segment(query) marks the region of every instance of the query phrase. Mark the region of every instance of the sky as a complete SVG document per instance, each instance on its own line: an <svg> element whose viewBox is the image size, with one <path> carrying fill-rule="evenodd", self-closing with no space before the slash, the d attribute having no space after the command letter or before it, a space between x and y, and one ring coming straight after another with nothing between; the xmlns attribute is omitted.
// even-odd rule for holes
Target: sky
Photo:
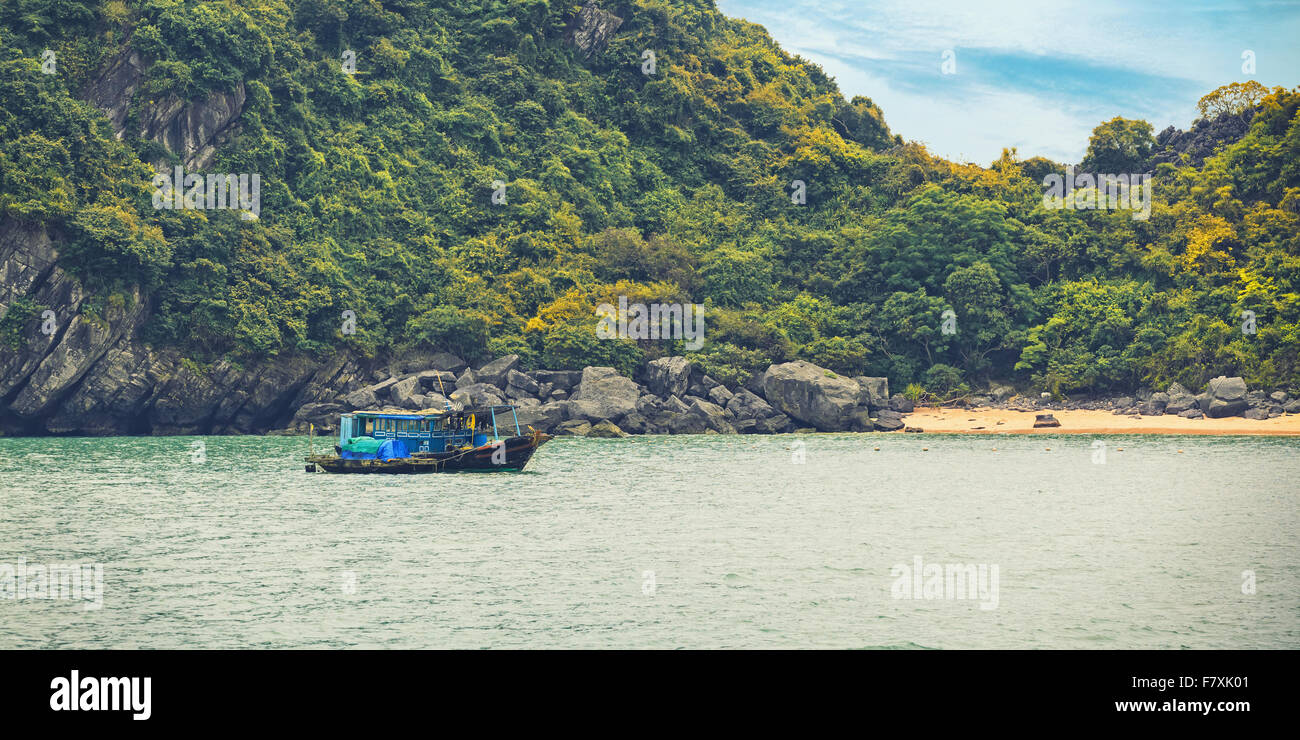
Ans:
<svg viewBox="0 0 1300 740"><path fill-rule="evenodd" d="M1170 125L1186 130L1197 115L1196 100L1221 85L1253 79L1267 86L1300 86L1300 0L1244 0L1237 2L1197 2L1193 0L1001 0L717 0L722 13L763 25L783 49L819 64L837 82L844 96L863 95L879 105L892 132L925 144L933 154L954 160L989 165L1005 147L1016 147L1020 157L1043 156L1066 164L1080 161L1094 126L1116 116L1148 120L1157 133ZM1254 72L1245 69L1247 52L1253 52Z"/></svg>

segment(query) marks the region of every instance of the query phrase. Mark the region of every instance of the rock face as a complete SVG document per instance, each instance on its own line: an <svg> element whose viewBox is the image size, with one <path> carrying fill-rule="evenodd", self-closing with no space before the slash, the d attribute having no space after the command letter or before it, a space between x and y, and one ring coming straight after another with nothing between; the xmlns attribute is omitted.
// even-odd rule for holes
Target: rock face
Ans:
<svg viewBox="0 0 1300 740"><path fill-rule="evenodd" d="M174 95L143 105L140 110L138 132L141 138L157 142L179 157L186 169L201 170L211 165L220 146L230 141L238 132L237 121L243 110L247 94L242 82L232 90L212 93L202 101L185 101ZM132 103L148 66L137 51L128 48L107 66L99 78L89 85L83 95L86 100L102 110L108 117L118 140L124 136ZM152 164L159 168L166 167L169 159L161 157Z"/></svg>
<svg viewBox="0 0 1300 740"><path fill-rule="evenodd" d="M242 112L246 97L244 83L239 83L231 92L214 92L202 101L190 102L171 96L145 109L141 115L141 137L158 142L179 156L187 169L201 170L209 167L215 159L219 147L234 139L239 129L236 121ZM165 167L167 160L161 159L154 162L155 167Z"/></svg>
<svg viewBox="0 0 1300 740"><path fill-rule="evenodd" d="M589 59L605 50L613 36L623 22L621 18L601 9L596 2L588 1L570 22L566 34L566 39L582 52L585 59Z"/></svg>
<svg viewBox="0 0 1300 740"><path fill-rule="evenodd" d="M518 409L517 416L521 429L525 429L530 426L538 431L550 432L565 420L565 408L559 402L553 402Z"/></svg>
<svg viewBox="0 0 1300 740"><path fill-rule="evenodd" d="M570 371L540 370L532 374L538 383L550 385L555 390L570 391L581 381L582 371Z"/></svg>
<svg viewBox="0 0 1300 740"><path fill-rule="evenodd" d="M116 138L121 139L125 132L130 105L139 87L147 66L137 50L129 48L111 62L100 75L84 92L82 98L104 112L113 128Z"/></svg>
<svg viewBox="0 0 1300 740"><path fill-rule="evenodd" d="M1151 393L1149 398L1138 405L1139 414L1150 416L1156 416L1165 414L1170 397L1167 393L1161 392Z"/></svg>
<svg viewBox="0 0 1300 740"><path fill-rule="evenodd" d="M811 425L820 431L844 431L850 428L850 414L858 404L860 388L855 381L836 375L825 369L803 360L771 365L764 375L763 385L767 401L775 408L794 419Z"/></svg>
<svg viewBox="0 0 1300 740"><path fill-rule="evenodd" d="M401 408L420 409L424 400L416 401L415 397L422 388L418 376L410 376L392 384L389 388L389 394L394 404Z"/></svg>

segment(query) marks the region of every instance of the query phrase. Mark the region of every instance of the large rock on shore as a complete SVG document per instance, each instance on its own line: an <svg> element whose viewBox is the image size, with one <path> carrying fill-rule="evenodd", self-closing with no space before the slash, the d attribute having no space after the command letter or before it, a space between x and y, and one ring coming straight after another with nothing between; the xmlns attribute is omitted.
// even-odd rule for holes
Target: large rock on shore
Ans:
<svg viewBox="0 0 1300 740"><path fill-rule="evenodd" d="M787 363L770 365L764 376L763 385L765 398L773 407L799 421L813 426L819 430L831 432L848 430L851 423L850 414L858 406L860 389L857 382L805 361L796 361Z"/></svg>
<svg viewBox="0 0 1300 740"><path fill-rule="evenodd" d="M858 376L853 379L860 386L859 405L875 409L886 408L889 404L889 392L888 377L878 377Z"/></svg>
<svg viewBox="0 0 1300 740"><path fill-rule="evenodd" d="M760 419L769 417L777 413L772 406L760 397L746 389L742 388L727 401L726 406L727 410L731 411L736 419Z"/></svg>
<svg viewBox="0 0 1300 740"><path fill-rule="evenodd" d="M521 358L517 355L507 355L496 359L475 371L474 376L477 382L493 385L502 388L507 386L508 377L510 372L516 370L519 366Z"/></svg>
<svg viewBox="0 0 1300 740"><path fill-rule="evenodd" d="M467 363L459 357L453 354L445 352L439 352L430 357L427 364L430 368L445 371L454 374L461 372L468 367Z"/></svg>
<svg viewBox="0 0 1300 740"><path fill-rule="evenodd" d="M711 402L695 397L690 401L688 414L700 419L707 429L723 434L732 434L737 433L723 408Z"/></svg>
<svg viewBox="0 0 1300 740"><path fill-rule="evenodd" d="M484 383L476 383L458 389L450 394L450 398L453 402L461 404L465 408L469 408L504 404L504 393L497 386Z"/></svg>
<svg viewBox="0 0 1300 740"><path fill-rule="evenodd" d="M524 431L530 426L541 432L550 432L565 420L566 412L563 402L551 402L534 406L520 407L516 412L520 427Z"/></svg>
<svg viewBox="0 0 1300 740"><path fill-rule="evenodd" d="M421 408L422 400L418 402L415 397L423 390L418 376L413 375L401 379L389 386L389 396L395 406L400 408L415 409Z"/></svg>
<svg viewBox="0 0 1300 740"><path fill-rule="evenodd" d="M655 359L646 364L645 377L646 385L653 394L660 397L683 396L689 387L693 367L691 362L680 356L674 356Z"/></svg>
<svg viewBox="0 0 1300 740"><path fill-rule="evenodd" d="M896 393L890 398L888 406L890 410L905 414L914 412L914 404L912 400L900 393Z"/></svg>
<svg viewBox="0 0 1300 740"><path fill-rule="evenodd" d="M602 420L591 427L586 436L594 438L619 438L626 437L629 435L615 424L608 420Z"/></svg>
<svg viewBox="0 0 1300 740"><path fill-rule="evenodd" d="M635 410L640 393L640 389L634 381L618 373L613 367L589 367L584 369L578 389L570 398L570 402L580 402L587 416L596 420L605 419L615 420Z"/></svg>
<svg viewBox="0 0 1300 740"><path fill-rule="evenodd" d="M877 418L874 423L874 428L879 431L897 431L905 426L900 412L885 409L878 412Z"/></svg>
<svg viewBox="0 0 1300 740"><path fill-rule="evenodd" d="M1164 409L1164 413L1174 415L1178 415L1189 409L1196 408L1197 404L1196 396L1189 393L1184 390L1181 394L1169 393L1170 398Z"/></svg>
<svg viewBox="0 0 1300 740"><path fill-rule="evenodd" d="M1209 382L1206 393L1210 397L1208 407L1204 409L1206 417L1219 418L1241 415L1249 406L1246 396L1247 388L1243 379L1239 377L1218 376Z"/></svg>
<svg viewBox="0 0 1300 740"><path fill-rule="evenodd" d="M558 370L539 370L531 374L539 384L548 384L554 389L570 391L581 381L582 371Z"/></svg>
<svg viewBox="0 0 1300 740"><path fill-rule="evenodd" d="M1059 420L1056 419L1053 414L1037 414L1032 428L1053 428L1061 426Z"/></svg>

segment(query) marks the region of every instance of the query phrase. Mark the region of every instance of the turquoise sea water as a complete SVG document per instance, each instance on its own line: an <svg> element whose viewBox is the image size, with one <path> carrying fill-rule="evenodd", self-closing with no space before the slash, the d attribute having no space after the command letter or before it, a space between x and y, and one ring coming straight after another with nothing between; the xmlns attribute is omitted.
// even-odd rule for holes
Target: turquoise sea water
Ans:
<svg viewBox="0 0 1300 740"><path fill-rule="evenodd" d="M563 438L544 445L525 473L387 477L304 473L305 438L255 437L0 439L0 564L97 563L103 567L102 607L92 610L73 600L0 599L0 648L439 648L443 647L630 648L1257 648L1300 647L1300 536L1297 518L1300 440L1285 438L876 435L831 435L638 437L620 440ZM997 566L997 592L970 599L939 582L933 598L902 598L915 582L895 567L916 565Z"/></svg>

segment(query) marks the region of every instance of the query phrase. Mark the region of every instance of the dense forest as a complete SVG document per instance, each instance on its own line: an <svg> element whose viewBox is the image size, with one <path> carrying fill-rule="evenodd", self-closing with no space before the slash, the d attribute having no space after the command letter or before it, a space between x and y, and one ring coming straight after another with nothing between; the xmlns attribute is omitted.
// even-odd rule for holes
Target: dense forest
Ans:
<svg viewBox="0 0 1300 740"><path fill-rule="evenodd" d="M1151 173L1155 199L1147 220L1125 210L1050 209L1043 202L1044 178L1067 165L1006 151L987 167L940 159L886 127L885 112L863 96L847 100L819 66L781 50L762 27L722 16L710 0L603 0L600 7L623 20L604 48L582 50L568 32L581 3L551 0L8 0L0 6L0 217L56 227L62 264L97 296L82 311L143 297L152 303L143 336L151 344L180 348L199 367L223 357L247 363L274 355L450 350L472 360L516 352L529 367L637 366L649 357L685 353L722 381L742 380L773 363L801 357L846 375L886 375L894 383L946 397L997 379L1059 394L1180 382L1195 389L1217 374L1242 375L1252 387L1300 387L1300 92L1246 83L1207 92L1190 130L1157 133L1144 121L1099 121L1079 170L1103 173ZM246 92L237 136L220 150L209 172L260 174L261 212L255 220L230 210L159 210L152 205L154 164L170 154L129 127L121 141L83 91L127 47L149 63L128 115L170 95L191 102L242 83ZM695 302L707 306L705 344L695 353L672 341L597 340L595 305L629 301ZM0 318L0 345L17 346L17 330L45 307L19 297ZM54 51L59 73L42 74L44 50ZM940 331L947 310L956 318L956 333ZM806 202L791 197L796 179L806 184ZM1245 310L1255 314L1254 334L1242 329ZM355 73L341 68L354 51Z"/></svg>

